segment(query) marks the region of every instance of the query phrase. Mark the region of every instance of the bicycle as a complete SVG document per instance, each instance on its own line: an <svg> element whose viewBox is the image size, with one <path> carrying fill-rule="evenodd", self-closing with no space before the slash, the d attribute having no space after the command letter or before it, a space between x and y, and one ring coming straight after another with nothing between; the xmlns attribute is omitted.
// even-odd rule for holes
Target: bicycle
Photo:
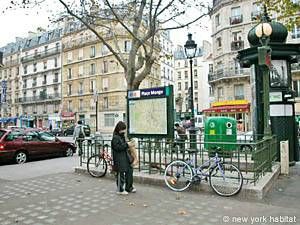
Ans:
<svg viewBox="0 0 300 225"><path fill-rule="evenodd" d="M242 187L243 183L243 178L242 174L238 168L234 165L229 163L225 163L219 158L218 153L215 153L215 156L208 160L198 167L195 166L195 155L190 161L189 159L185 161L179 160L173 161L166 167L164 175L164 179L166 184L171 190L179 192L186 190L192 183L201 182L204 178L207 182L209 177L209 183L214 192L221 196L226 196L226 197L235 195L239 193Z"/></svg>
<svg viewBox="0 0 300 225"><path fill-rule="evenodd" d="M97 177L98 178L103 177L106 175L108 166L109 164L110 170L111 172L112 170L113 161L111 156L108 152L108 147L109 147L106 143L101 149L102 145L100 145L100 147L98 149L99 152L95 154L90 157L89 158L87 162L87 170L89 174L93 177Z"/></svg>

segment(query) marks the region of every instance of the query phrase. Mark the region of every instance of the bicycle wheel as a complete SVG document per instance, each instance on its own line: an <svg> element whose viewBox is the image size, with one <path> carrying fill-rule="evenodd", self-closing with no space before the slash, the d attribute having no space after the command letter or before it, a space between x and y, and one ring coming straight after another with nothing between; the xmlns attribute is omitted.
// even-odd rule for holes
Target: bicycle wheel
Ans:
<svg viewBox="0 0 300 225"><path fill-rule="evenodd" d="M186 162L178 160L179 161L174 161L169 164L166 169L164 175L164 179L166 184L171 190L179 192L179 191L183 191L188 188L191 184L193 175L193 173L191 168Z"/></svg>
<svg viewBox="0 0 300 225"><path fill-rule="evenodd" d="M105 159L99 155L93 155L88 159L87 166L87 170L90 175L94 177L101 177L105 176L105 175L107 171L107 163Z"/></svg>
<svg viewBox="0 0 300 225"><path fill-rule="evenodd" d="M235 165L227 163L220 163L218 167L218 165L211 170L209 175L210 181L210 185L212 188L218 195L223 196L232 196L236 194L241 190L243 183L243 177L240 171Z"/></svg>

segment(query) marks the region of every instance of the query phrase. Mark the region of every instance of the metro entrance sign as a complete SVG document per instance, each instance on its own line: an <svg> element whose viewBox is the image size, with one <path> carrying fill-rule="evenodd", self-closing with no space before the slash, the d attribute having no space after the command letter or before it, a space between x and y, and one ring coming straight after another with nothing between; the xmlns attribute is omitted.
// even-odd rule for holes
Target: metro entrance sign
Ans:
<svg viewBox="0 0 300 225"><path fill-rule="evenodd" d="M165 87L158 87L146 89L133 90L127 91L127 102L128 122L127 120L128 128L128 132L129 136L136 137L165 137L174 138L174 117L173 110L174 106L173 99L173 86L167 86Z"/></svg>

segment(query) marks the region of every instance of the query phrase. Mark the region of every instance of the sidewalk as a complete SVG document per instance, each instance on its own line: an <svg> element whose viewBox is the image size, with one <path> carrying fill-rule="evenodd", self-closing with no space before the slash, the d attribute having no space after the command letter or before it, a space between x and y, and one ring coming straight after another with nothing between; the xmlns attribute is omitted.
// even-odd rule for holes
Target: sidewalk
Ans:
<svg viewBox="0 0 300 225"><path fill-rule="evenodd" d="M258 200L263 199L272 187L278 176L280 171L280 167L278 163L275 163L272 169L272 173L266 173L264 177L260 178L258 182L254 185L253 183L248 182L245 180L242 188L239 194L233 197L240 199L254 199ZM154 174L150 174L146 172L142 172L134 171L134 181L135 183L155 185L155 186L166 187L163 175L161 175L158 173ZM200 192L211 193L215 194L211 188L208 182L203 181L199 184L194 184L188 189L196 192ZM75 172L80 173L87 173L86 164L82 164L84 165L75 167ZM112 174L107 173L105 178L115 179Z"/></svg>

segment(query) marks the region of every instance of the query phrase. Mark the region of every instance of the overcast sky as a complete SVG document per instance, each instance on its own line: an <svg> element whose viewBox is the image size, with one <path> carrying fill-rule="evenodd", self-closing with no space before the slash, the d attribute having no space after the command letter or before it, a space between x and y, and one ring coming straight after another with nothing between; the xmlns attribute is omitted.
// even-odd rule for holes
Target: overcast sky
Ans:
<svg viewBox="0 0 300 225"><path fill-rule="evenodd" d="M0 7L1 11L0 16L0 26L1 30L0 35L0 48L10 42L14 42L16 37L25 37L28 35L28 31L36 31L37 27L42 27L46 29L49 24L48 16L51 14L44 9L44 8L36 10L9 10L2 14L3 7L5 7L5 3L3 2L8 0L1 0L1 4ZM171 31L171 38L175 46L179 44L183 46L187 38L187 33L190 32L193 34L193 38L200 47L204 39L210 41L211 27L209 19L207 17L202 24L205 24L206 27L192 26L188 28L184 28L179 31L177 30Z"/></svg>

